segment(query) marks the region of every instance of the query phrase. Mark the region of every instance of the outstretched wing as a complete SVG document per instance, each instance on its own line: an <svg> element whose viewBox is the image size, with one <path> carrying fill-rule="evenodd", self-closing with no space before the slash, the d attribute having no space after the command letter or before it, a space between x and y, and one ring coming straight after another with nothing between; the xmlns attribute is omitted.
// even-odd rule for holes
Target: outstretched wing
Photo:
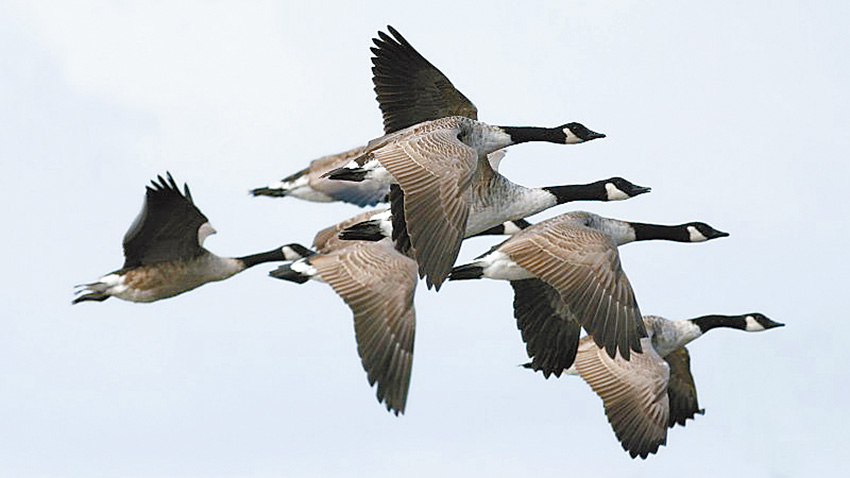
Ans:
<svg viewBox="0 0 850 478"><path fill-rule="evenodd" d="M614 357L616 349L628 360L629 350L640 351L640 338L646 336L644 324L631 286L621 267L616 245L604 234L594 229L579 225L572 221L567 214L540 223L518 234L506 242L500 249L508 254L518 264L556 289L571 312L599 345L604 346L610 356Z"/></svg>
<svg viewBox="0 0 850 478"><path fill-rule="evenodd" d="M580 336L581 327L564 304L558 291L541 279L525 279L509 281L514 290L514 314L529 356L533 360L528 367L542 372L547 379L552 373L557 377L572 365L575 358Z"/></svg>
<svg viewBox="0 0 850 478"><path fill-rule="evenodd" d="M613 359L589 337L581 341L575 362L579 374L603 400L606 416L623 448L633 457L640 456L645 459L650 453L655 453L660 445L665 444L669 410L667 387L670 372L667 363L655 352L648 339L644 339L643 353L632 353L630 360L626 361L619 354Z"/></svg>
<svg viewBox="0 0 850 478"><path fill-rule="evenodd" d="M446 76L413 48L393 26L387 26L391 36L383 32L378 32L378 38L372 39L376 46L372 48L373 80L378 101L383 114L385 132L390 133L426 121L451 116L463 116L477 120L477 109L461 92L456 89Z"/></svg>
<svg viewBox="0 0 850 478"><path fill-rule="evenodd" d="M315 255L309 261L316 268L320 277L330 285L352 310L358 351L370 384L377 384L377 396L379 401L386 403L387 408L397 414L404 412L411 374L415 327L415 312L413 301L417 279L417 266L413 260L397 252L388 238L377 242L350 241L350 245L326 255Z"/></svg>
<svg viewBox="0 0 850 478"><path fill-rule="evenodd" d="M687 419L693 419L696 414L704 414L704 410L699 408L694 380L690 370L690 357L687 349L683 346L663 357L670 367L670 382L668 388L668 393L670 405L670 414L667 426L672 428L675 424L685 425Z"/></svg>
<svg viewBox="0 0 850 478"><path fill-rule="evenodd" d="M123 242L125 259L124 268L136 267L180 259L187 259L203 254L202 242L207 234L215 231L209 226L201 233L201 226L208 222L206 216L194 205L188 185L184 184L184 192L182 193L171 175L167 172L167 180L159 175L146 190L146 196L143 208L125 235Z"/></svg>

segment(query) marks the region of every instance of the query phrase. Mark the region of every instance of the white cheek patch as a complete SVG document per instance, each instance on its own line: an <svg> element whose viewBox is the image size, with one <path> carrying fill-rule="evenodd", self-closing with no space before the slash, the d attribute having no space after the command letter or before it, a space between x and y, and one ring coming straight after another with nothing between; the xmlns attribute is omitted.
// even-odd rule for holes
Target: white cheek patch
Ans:
<svg viewBox="0 0 850 478"><path fill-rule="evenodd" d="M296 260L304 257L289 246L283 246L281 250L286 260Z"/></svg>
<svg viewBox="0 0 850 478"><path fill-rule="evenodd" d="M584 140L583 140L573 133L570 129L564 127L563 131L566 136L565 143L566 144L575 144L584 142Z"/></svg>
<svg viewBox="0 0 850 478"><path fill-rule="evenodd" d="M605 186L607 198L610 201L615 201L629 199L629 196L625 193L617 188L613 183L606 183Z"/></svg>
<svg viewBox="0 0 850 478"><path fill-rule="evenodd" d="M751 316L745 316L746 326L746 331L753 332L766 330L764 326L763 326Z"/></svg>
<svg viewBox="0 0 850 478"><path fill-rule="evenodd" d="M210 222L206 222L200 226L198 230L198 244L202 246L206 238L211 235L216 233L216 230L208 223Z"/></svg>
<svg viewBox="0 0 850 478"><path fill-rule="evenodd" d="M696 227L692 226L688 226L687 230L688 230L690 242L702 242L708 239L701 233L699 231Z"/></svg>

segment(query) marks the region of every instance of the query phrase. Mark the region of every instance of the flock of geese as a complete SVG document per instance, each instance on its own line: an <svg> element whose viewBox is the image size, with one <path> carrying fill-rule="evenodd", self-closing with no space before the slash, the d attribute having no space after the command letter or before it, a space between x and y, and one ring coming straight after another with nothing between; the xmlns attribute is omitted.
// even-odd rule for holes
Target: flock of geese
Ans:
<svg viewBox="0 0 850 478"><path fill-rule="evenodd" d="M686 344L713 328L726 327L751 332L782 326L759 313L705 316L677 321L641 314L632 288L619 260L618 247L634 241L657 240L697 243L729 236L702 222L664 226L613 219L575 210L532 225L523 218L570 201L621 201L651 191L617 176L588 184L528 188L514 183L497 172L507 146L533 141L572 145L606 137L574 121L553 128L496 126L477 121L477 109L441 72L415 50L392 26L373 40L373 80L386 134L359 148L314 160L307 168L269 186L251 190L254 196L291 197L320 202L342 201L365 207L388 201L390 206L368 211L317 232L311 248L292 243L270 251L235 258L218 256L203 248L204 238L215 232L185 186L181 189L171 175L157 177L147 189L143 209L124 236L124 266L94 282L78 286L73 303L105 300L112 296L132 302L150 302L178 295L209 282L222 280L262 262L283 262L270 276L300 284L312 280L328 283L353 311L357 348L370 385L377 385L377 399L397 415L405 410L411 374L415 327L414 293L420 277L437 290L447 281L487 278L509 281L514 291L514 314L530 360L525 366L546 376L580 375L602 399L606 415L620 443L632 456L645 458L666 443L667 429L700 413ZM508 238L469 264L454 266L463 239L481 235L504 235Z"/></svg>

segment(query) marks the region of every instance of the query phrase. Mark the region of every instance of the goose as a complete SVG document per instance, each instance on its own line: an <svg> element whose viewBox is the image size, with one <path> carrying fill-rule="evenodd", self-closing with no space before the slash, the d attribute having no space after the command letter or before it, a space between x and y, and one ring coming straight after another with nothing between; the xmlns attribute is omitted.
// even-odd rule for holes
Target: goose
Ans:
<svg viewBox="0 0 850 478"><path fill-rule="evenodd" d="M418 279L416 262L398 251L390 239L384 237L375 241L341 240L339 234L351 225L390 215L386 207L362 213L318 232L313 239L312 250L296 244L290 244L292 260L270 272L270 276L300 284L312 280L328 283L352 310L358 353L371 386L377 385L377 399L396 415L404 413L411 374L415 325L414 295ZM502 225L503 230L516 231L527 225L525 221ZM487 234L501 234L494 229Z"/></svg>
<svg viewBox="0 0 850 478"><path fill-rule="evenodd" d="M485 229L506 221L530 215L527 211L519 212L526 203L513 201L508 180L494 171L486 159L488 154L512 145L532 141L539 141L566 144L576 144L606 136L594 132L575 122L552 128L495 126L460 116L453 116L425 122L374 140L369 145L365 154L353 160L344 167L326 174L328 178L343 180L359 180L370 177L381 177L391 182L390 195L395 234L400 235L404 231L409 238L413 255L419 265L419 275L426 278L427 285L438 290L448 275L460 249L460 244L466 232L472 203L492 196L501 197L500 205L515 203L517 208L494 208L495 217L479 216L489 221Z"/></svg>
<svg viewBox="0 0 850 478"><path fill-rule="evenodd" d="M392 133L424 121L457 115L477 120L477 109L473 103L457 90L446 76L412 47L395 28L387 26L391 36L381 31L373 41L376 46L372 48L373 77L374 89L383 114L384 133ZM322 157L311 162L307 168L269 185L251 190L251 195L278 197L290 196L309 201L322 202L342 201L360 206L371 206L381 202L387 202L390 183L386 178L372 178L358 182L347 182L335 181L322 177L326 172L345 166L352 158L362 154L367 146L360 146L341 153Z"/></svg>
<svg viewBox="0 0 850 478"><path fill-rule="evenodd" d="M204 239L215 232L207 218L195 205L188 187L185 183L182 193L169 172L166 180L160 175L147 186L143 208L124 236L123 245L125 261L122 268L103 276L95 282L78 286L73 304L88 301L103 301L112 297L134 302L150 302L175 296L209 282L222 280L253 266L262 263L287 260L298 256L298 245L289 245L266 252L239 257L220 257L203 248Z"/></svg>
<svg viewBox="0 0 850 478"><path fill-rule="evenodd" d="M574 364L565 373L572 375L580 375L603 401L606 415L618 440L632 458L639 456L644 459L650 454L656 453L660 445L666 444L667 429L679 424L683 426L698 413L704 415L704 410L699 408L694 380L690 370L690 355L685 345L712 329L720 327L732 328L748 332L757 332L784 326L757 312L740 315L710 315L684 320L669 320L658 316L648 315L642 317L648 336L641 339L643 353L634 353L628 361L620 355L612 358L586 336L580 342Z"/></svg>
<svg viewBox="0 0 850 478"><path fill-rule="evenodd" d="M379 403L384 403L389 411L397 415L404 413L411 375L415 326L415 311L413 301L418 276L416 262L397 251L390 239L371 242L342 240L337 235L347 227L390 212L386 208L362 213L318 232L313 239L313 251L301 246L297 250L302 253L300 258L287 262L268 274L272 277L302 284L311 280L328 283L352 310L358 354L371 386L377 385L376 395Z"/></svg>
<svg viewBox="0 0 850 478"><path fill-rule="evenodd" d="M453 267L449 280L479 279L483 277L510 281L514 292L514 314L534 368L543 371L546 377L553 373L558 376L573 363L581 327L613 358L616 350L628 361L631 351L642 351L640 339L647 335L632 288L621 266L617 247L634 241L663 240L682 242L701 242L729 235L704 223L694 222L672 226L622 221L582 211L573 211L538 223L519 232L470 263Z"/></svg>
<svg viewBox="0 0 850 478"><path fill-rule="evenodd" d="M388 200L389 184L376 181L364 181L356 183L345 183L326 179L321 176L334 169L341 167L364 152L366 146L359 146L341 153L321 157L312 161L309 166L281 180L264 187L255 188L250 191L253 196L282 197L288 196L312 202L335 202L340 201L354 204L362 207L374 205Z"/></svg>

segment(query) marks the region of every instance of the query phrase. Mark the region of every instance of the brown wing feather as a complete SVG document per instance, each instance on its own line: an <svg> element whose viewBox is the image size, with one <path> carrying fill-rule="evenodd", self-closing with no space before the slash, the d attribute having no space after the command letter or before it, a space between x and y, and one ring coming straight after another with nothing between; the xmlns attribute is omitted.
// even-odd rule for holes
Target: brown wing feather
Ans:
<svg viewBox="0 0 850 478"><path fill-rule="evenodd" d="M375 242L351 241L352 245L330 254L313 256L310 262L317 270L321 278L327 282L352 310L353 314L358 353L371 385L377 384L377 397L380 402L385 402L388 409L398 414L404 412L411 374L415 328L415 314L413 299L417 280L416 263L411 259L396 252L390 239Z"/></svg>
<svg viewBox="0 0 850 478"><path fill-rule="evenodd" d="M581 376L602 399L607 418L623 448L633 457L640 456L645 459L649 454L657 452L659 446L666 443L666 437L669 408L667 385L669 377L669 367L651 346L648 339L644 339L644 353L632 353L630 360L626 361L619 354L613 359L590 339L585 337L580 343L575 362L576 368Z"/></svg>
<svg viewBox="0 0 850 478"><path fill-rule="evenodd" d="M559 291L564 301L582 325L600 346L604 347L612 357L617 349L628 360L630 350L641 351L640 338L647 335L631 285L621 267L616 245L604 233L567 221L550 220L524 231L505 243L501 248L518 264Z"/></svg>
<svg viewBox="0 0 850 478"><path fill-rule="evenodd" d="M419 264L419 274L427 278L428 286L434 285L438 289L446 278L458 254L461 242L465 234L468 217L471 192L469 186L477 166L478 159L476 151L456 139L460 130L457 122L452 118L446 118L413 130L411 134L381 147L373 152L374 157L393 175L404 193L404 204L405 218L414 256Z"/></svg>

